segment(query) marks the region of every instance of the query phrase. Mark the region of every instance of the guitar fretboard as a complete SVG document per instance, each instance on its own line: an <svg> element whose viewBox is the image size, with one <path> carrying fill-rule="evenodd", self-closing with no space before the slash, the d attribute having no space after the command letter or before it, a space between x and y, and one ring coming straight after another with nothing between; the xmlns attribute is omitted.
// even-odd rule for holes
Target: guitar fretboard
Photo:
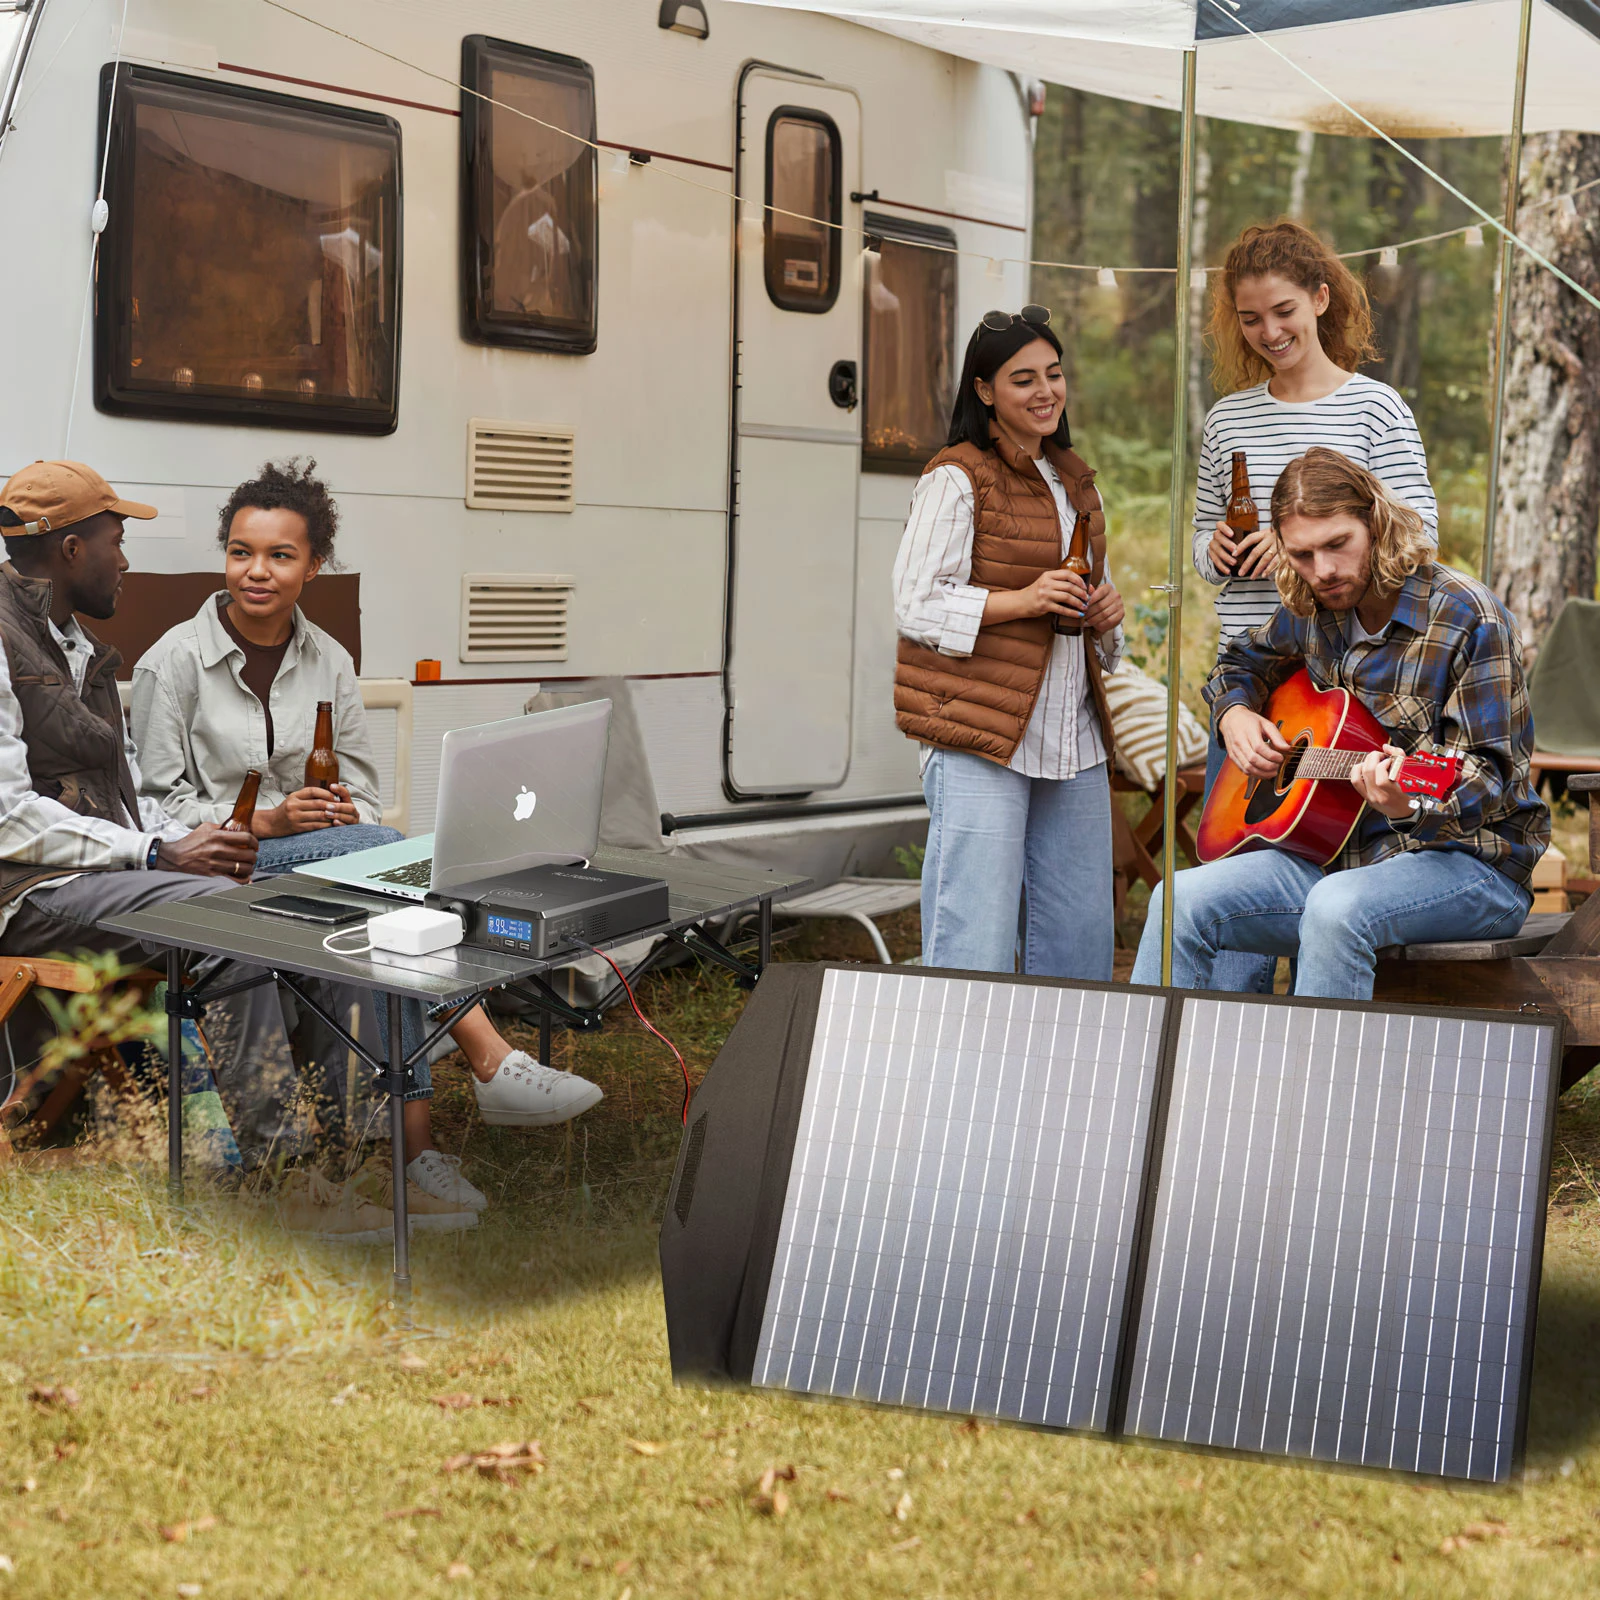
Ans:
<svg viewBox="0 0 1600 1600"><path fill-rule="evenodd" d="M1357 764L1366 757L1367 752L1311 747L1301 754L1293 774L1297 780L1318 780L1327 779L1348 780ZM1287 760L1294 761L1292 754Z"/></svg>

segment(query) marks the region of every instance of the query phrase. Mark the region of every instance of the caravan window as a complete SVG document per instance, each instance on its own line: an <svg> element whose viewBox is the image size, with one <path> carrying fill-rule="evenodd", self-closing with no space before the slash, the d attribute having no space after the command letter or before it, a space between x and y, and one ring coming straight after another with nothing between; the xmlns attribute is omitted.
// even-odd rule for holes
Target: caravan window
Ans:
<svg viewBox="0 0 1600 1600"><path fill-rule="evenodd" d="M839 284L842 156L839 131L831 119L818 112L788 107L778 109L769 120L766 155L765 280L772 303L786 310L820 313L830 310L837 297Z"/></svg>
<svg viewBox="0 0 1600 1600"><path fill-rule="evenodd" d="M592 69L578 60L474 35L462 41L463 256L466 337L486 343L587 354L596 346L597 262L597 188L595 99Z"/></svg>
<svg viewBox="0 0 1600 1600"><path fill-rule="evenodd" d="M954 398L956 317L956 237L950 230L868 213L864 220L866 233L880 245L865 257L863 466L877 470L918 472L945 443Z"/></svg>
<svg viewBox="0 0 1600 1600"><path fill-rule="evenodd" d="M123 64L113 96L111 67L102 76L102 125L109 107L108 217L96 287L96 400L104 411L385 433L395 427L399 304L399 130L392 118Z"/></svg>

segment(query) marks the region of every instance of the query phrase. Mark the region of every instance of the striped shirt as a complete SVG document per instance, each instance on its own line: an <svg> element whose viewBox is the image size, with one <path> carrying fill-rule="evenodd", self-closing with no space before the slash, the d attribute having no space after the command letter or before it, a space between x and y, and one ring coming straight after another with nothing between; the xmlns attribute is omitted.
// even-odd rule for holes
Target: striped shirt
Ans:
<svg viewBox="0 0 1600 1600"><path fill-rule="evenodd" d="M1458 781L1444 800L1412 821L1394 822L1367 806L1334 867L1349 868L1374 863L1406 850L1441 849L1470 852L1525 888L1550 838L1550 814L1530 783L1533 725L1516 624L1494 595L1480 583L1438 563L1420 566L1402 585L1390 623L1375 636L1355 628L1356 613L1319 609L1305 619L1280 606L1267 626L1227 644L1204 691L1215 721L1238 703L1259 711L1270 693L1303 664L1318 688L1346 688L1387 730L1392 743L1405 751L1442 747L1460 754Z"/></svg>
<svg viewBox="0 0 1600 1600"><path fill-rule="evenodd" d="M901 637L956 658L972 655L990 590L970 584L975 506L971 482L963 470L948 463L919 478L893 571L896 620ZM1106 750L1088 688L1082 636L1054 635L1052 652L1034 709L1009 766L1028 778L1068 779L1106 760ZM1065 558L1076 517L1056 469L1043 456L1036 462L1056 502ZM1114 671L1121 657L1124 630L1120 627L1094 638L1104 671ZM933 747L922 745L921 766L925 768ZM1102 581L1111 582L1108 561Z"/></svg>
<svg viewBox="0 0 1600 1600"><path fill-rule="evenodd" d="M1222 397L1207 413L1202 434L1197 486L1193 551L1196 570L1209 583L1222 586L1216 601L1221 645L1270 620L1280 601L1273 578L1230 578L1212 564L1208 552L1217 522L1224 520L1231 493L1231 455L1239 450L1247 453L1251 493L1264 527L1268 524L1272 491L1285 466L1313 446L1331 447L1369 469L1403 502L1421 514L1430 540L1437 542L1437 503L1429 480L1425 451L1412 412L1394 388L1357 373L1332 393L1316 401L1292 404L1275 399L1264 384Z"/></svg>

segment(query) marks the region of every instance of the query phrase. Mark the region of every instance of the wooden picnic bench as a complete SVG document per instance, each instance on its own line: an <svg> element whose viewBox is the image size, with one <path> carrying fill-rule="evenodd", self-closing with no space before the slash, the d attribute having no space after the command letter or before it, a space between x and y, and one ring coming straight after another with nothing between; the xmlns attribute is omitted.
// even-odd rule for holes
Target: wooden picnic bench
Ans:
<svg viewBox="0 0 1600 1600"><path fill-rule="evenodd" d="M1600 894L1591 894L1575 912L1529 916L1521 931L1511 938L1418 944L1379 951L1374 998L1382 1000L1514 1010L1530 1007L1559 1011L1565 1022L1561 1088L1568 1089L1600 1063ZM1600 772L1572 772L1566 780L1569 791L1586 795L1588 802L1591 871L1600 870Z"/></svg>

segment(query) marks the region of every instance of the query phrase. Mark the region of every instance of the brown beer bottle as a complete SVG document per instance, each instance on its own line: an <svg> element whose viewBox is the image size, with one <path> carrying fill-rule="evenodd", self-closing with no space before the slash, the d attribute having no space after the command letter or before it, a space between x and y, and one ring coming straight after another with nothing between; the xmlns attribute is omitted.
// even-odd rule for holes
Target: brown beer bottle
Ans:
<svg viewBox="0 0 1600 1600"><path fill-rule="evenodd" d="M1091 570L1086 517L1079 515L1075 519L1066 559L1062 564L1062 570L1078 573L1089 586ZM1072 637L1082 636L1083 624L1079 617L1052 614L1054 633Z"/></svg>
<svg viewBox="0 0 1600 1600"><path fill-rule="evenodd" d="M250 769L247 773L229 819L224 827L229 830L251 832L253 819L262 775L259 769Z"/></svg>
<svg viewBox="0 0 1600 1600"><path fill-rule="evenodd" d="M339 780L339 765L333 745L333 707L331 702L318 702L312 748L306 761L304 779L305 787L326 789Z"/></svg>
<svg viewBox="0 0 1600 1600"><path fill-rule="evenodd" d="M1232 453L1232 482L1225 520L1230 529L1240 536L1259 532L1259 517L1256 505L1251 496L1246 452L1236 451Z"/></svg>

